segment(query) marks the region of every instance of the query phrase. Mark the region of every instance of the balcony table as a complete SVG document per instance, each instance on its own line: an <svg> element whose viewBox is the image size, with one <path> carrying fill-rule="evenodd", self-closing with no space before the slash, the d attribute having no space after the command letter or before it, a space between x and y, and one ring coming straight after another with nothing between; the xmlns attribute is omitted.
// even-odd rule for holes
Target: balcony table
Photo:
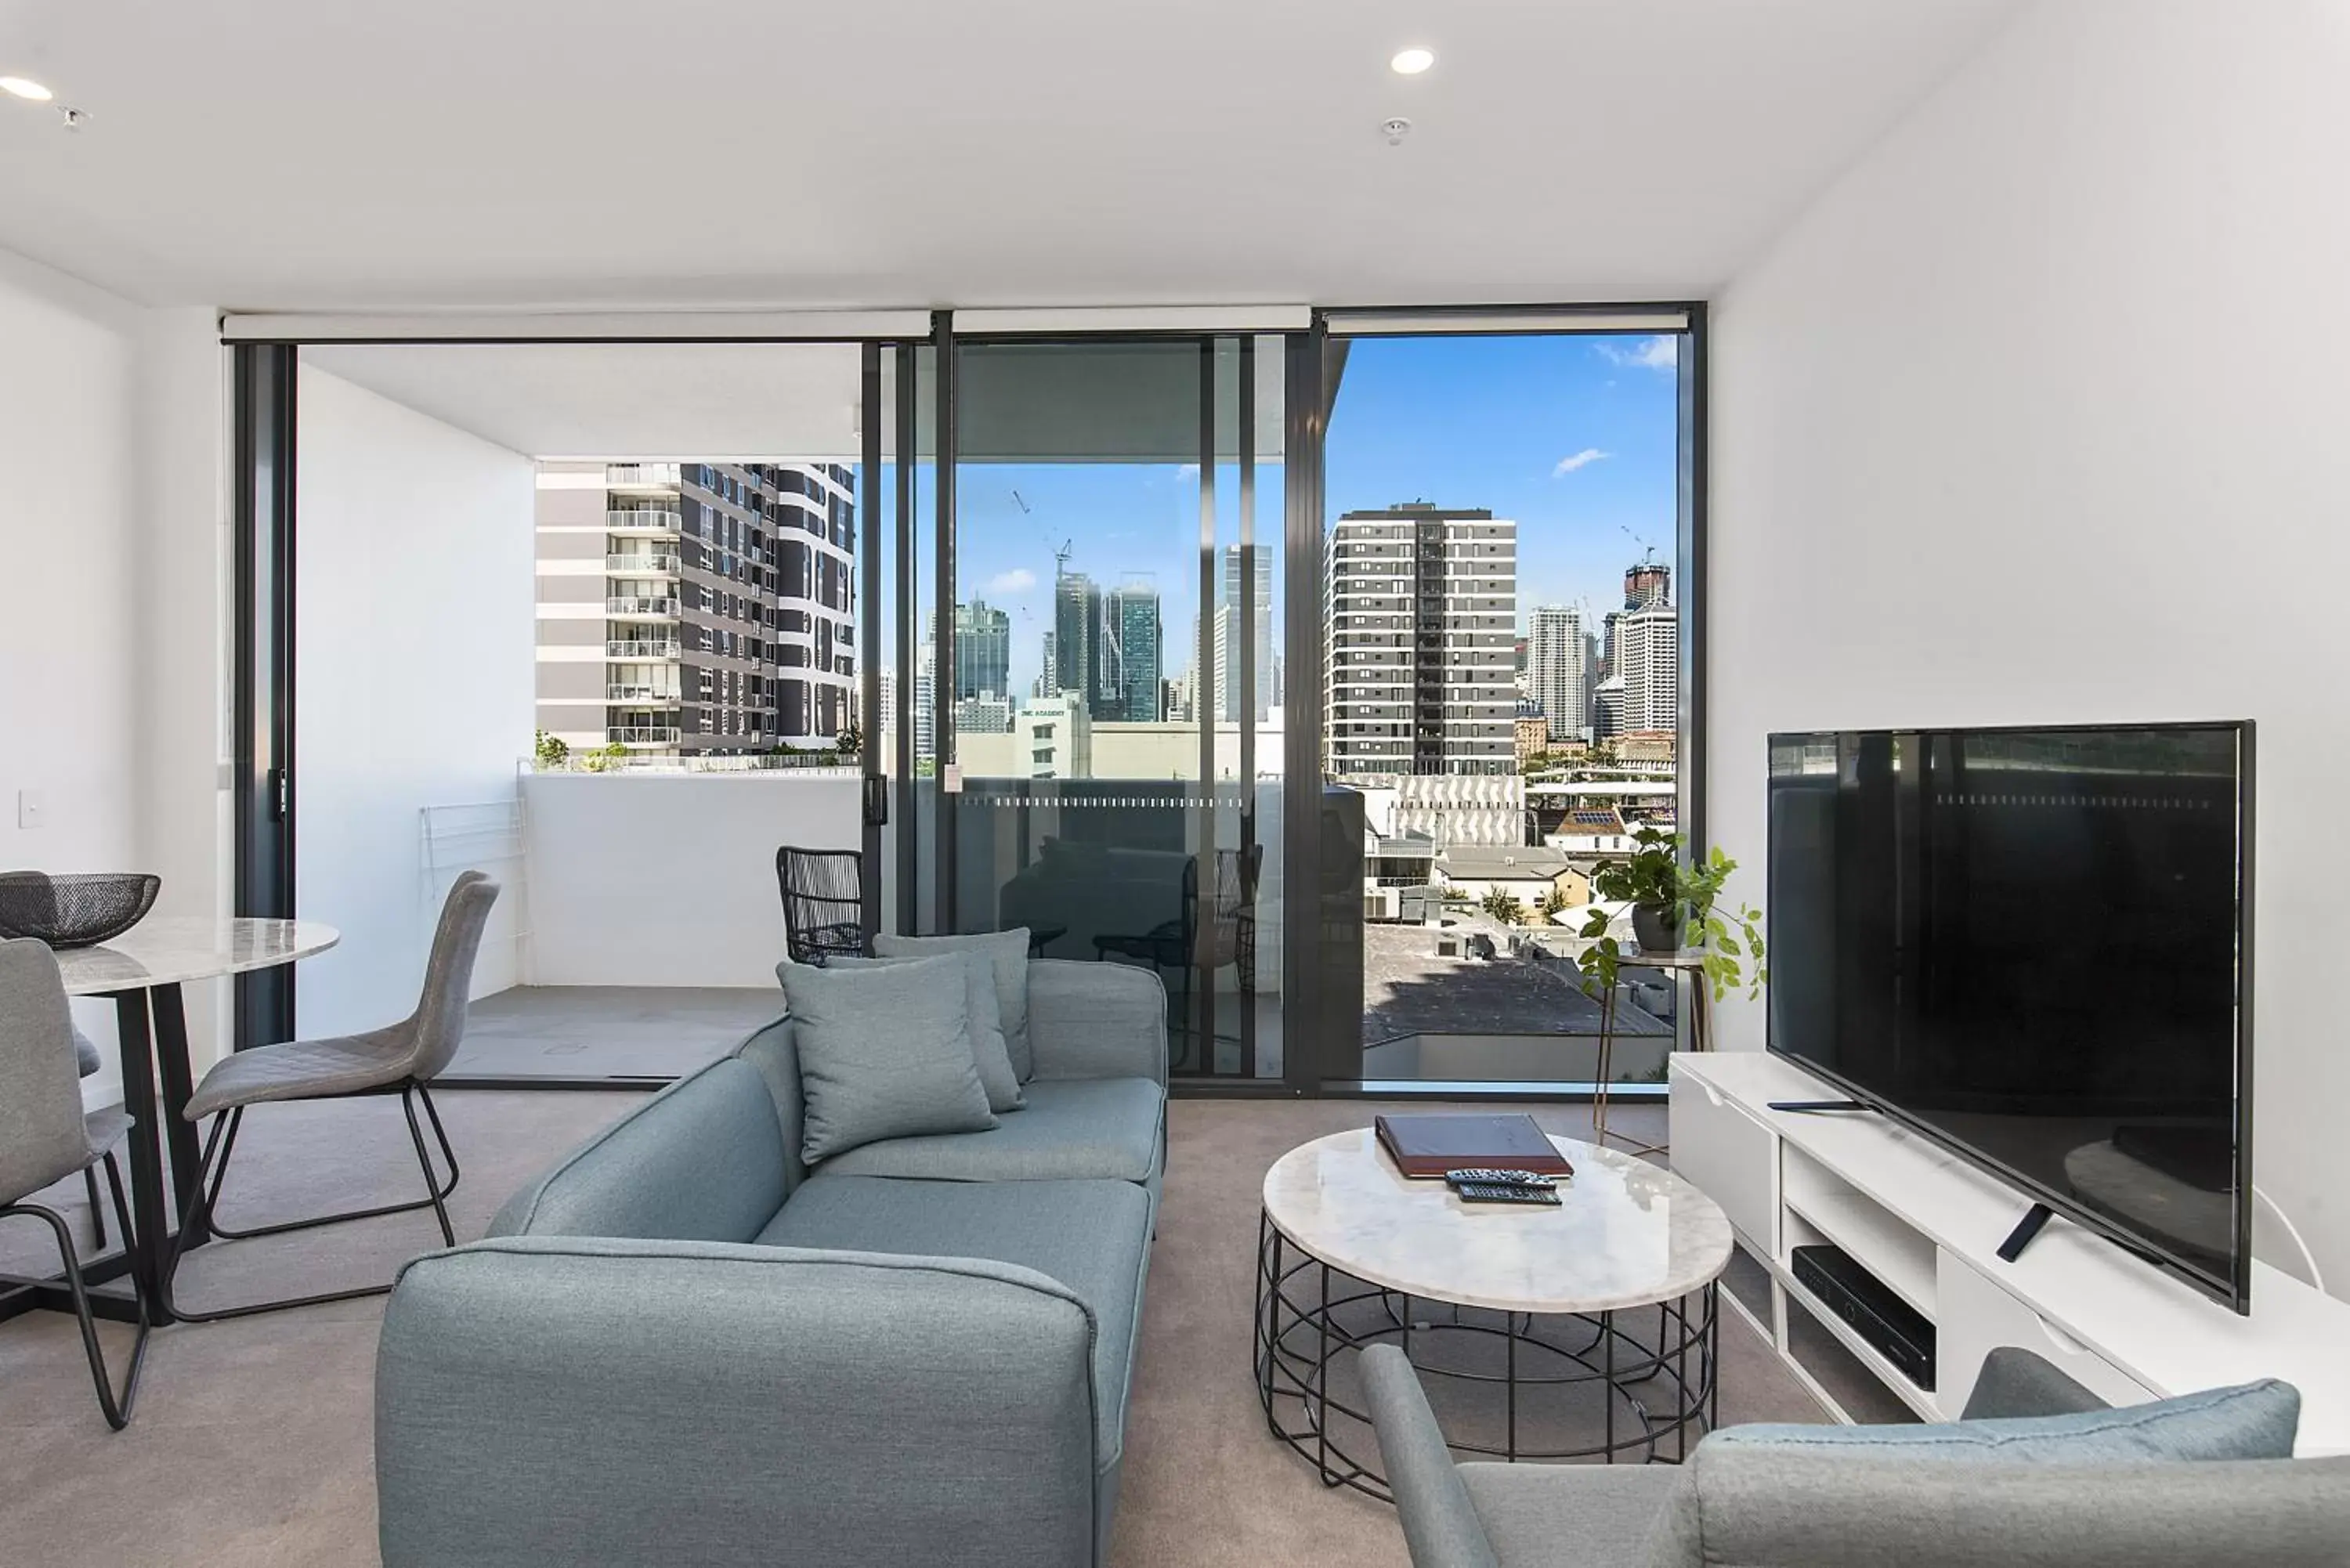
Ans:
<svg viewBox="0 0 2350 1568"><path fill-rule="evenodd" d="M100 1284L134 1273L143 1288L156 1325L172 1321L159 1304L161 1270L171 1254L175 1234L168 1228L164 1168L168 1161L175 1199L195 1177L200 1151L194 1128L182 1116L193 1089L182 984L287 964L332 948L340 940L337 929L316 921L241 918L151 917L109 944L56 951L68 994L109 998L116 1004L125 1109L137 1122L128 1140L133 1234L123 1246L84 1262L93 1310L100 1316L135 1323L139 1305L133 1294ZM0 1322L29 1309L74 1310L62 1275L41 1278L0 1274ZM187 1246L202 1245L206 1237L191 1233Z"/></svg>

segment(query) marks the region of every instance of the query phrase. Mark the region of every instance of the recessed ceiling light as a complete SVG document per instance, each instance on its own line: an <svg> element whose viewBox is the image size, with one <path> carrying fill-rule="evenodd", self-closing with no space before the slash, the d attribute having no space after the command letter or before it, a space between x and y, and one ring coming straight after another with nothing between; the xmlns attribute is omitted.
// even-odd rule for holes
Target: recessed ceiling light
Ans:
<svg viewBox="0 0 2350 1568"><path fill-rule="evenodd" d="M1410 76L1423 73L1432 67L1435 57L1430 49L1416 47L1403 49L1392 57L1390 63L1391 69L1398 74Z"/></svg>
<svg viewBox="0 0 2350 1568"><path fill-rule="evenodd" d="M5 91L17 98L36 102L48 102L55 97L52 90L40 83L27 78L11 76L0 78L0 91Z"/></svg>

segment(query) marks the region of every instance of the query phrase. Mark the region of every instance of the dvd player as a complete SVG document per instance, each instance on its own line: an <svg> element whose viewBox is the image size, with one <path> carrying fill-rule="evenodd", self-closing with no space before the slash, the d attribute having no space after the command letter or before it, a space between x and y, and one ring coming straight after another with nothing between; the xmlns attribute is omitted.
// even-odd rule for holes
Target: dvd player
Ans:
<svg viewBox="0 0 2350 1568"><path fill-rule="evenodd" d="M1840 1249L1827 1244L1796 1246L1792 1251L1792 1270L1796 1280L1818 1302L1852 1328L1921 1390L1931 1392L1935 1387L1935 1325Z"/></svg>

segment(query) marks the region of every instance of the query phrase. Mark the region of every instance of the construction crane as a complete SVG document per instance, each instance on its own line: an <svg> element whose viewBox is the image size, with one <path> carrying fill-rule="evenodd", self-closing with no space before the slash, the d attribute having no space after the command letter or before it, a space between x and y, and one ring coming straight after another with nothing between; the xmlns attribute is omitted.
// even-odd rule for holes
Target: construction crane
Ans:
<svg viewBox="0 0 2350 1568"><path fill-rule="evenodd" d="M1634 532L1628 525L1619 524L1619 528L1635 543L1642 546L1644 554L1640 565L1645 566L1654 564L1657 549L1653 543Z"/></svg>
<svg viewBox="0 0 2350 1568"><path fill-rule="evenodd" d="M1013 489L1010 493L1012 498L1020 508L1024 514L1033 514L1033 509L1024 500L1016 489Z"/></svg>
<svg viewBox="0 0 2350 1568"><path fill-rule="evenodd" d="M1066 540L1063 545L1054 553L1056 568L1056 581L1062 576L1066 576L1066 564L1074 553L1074 537Z"/></svg>

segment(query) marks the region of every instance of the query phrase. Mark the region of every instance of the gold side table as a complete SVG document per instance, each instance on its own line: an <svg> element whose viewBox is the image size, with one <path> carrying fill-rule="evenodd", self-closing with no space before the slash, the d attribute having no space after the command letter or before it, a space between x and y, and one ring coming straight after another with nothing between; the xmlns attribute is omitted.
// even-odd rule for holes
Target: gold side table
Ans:
<svg viewBox="0 0 2350 1568"><path fill-rule="evenodd" d="M1711 997L1702 965L1709 955L1704 950L1693 949L1669 952L1639 951L1619 960L1619 986L1623 969L1655 969L1671 973L1677 992L1682 975L1690 979L1690 1049L1696 1052L1711 1051ZM1596 1139L1604 1146L1613 1140L1637 1155L1669 1153L1669 1141L1650 1145L1611 1132L1608 1124L1612 1090L1613 1054L1617 1031L1617 987L1609 987L1601 999L1601 1018L1592 1113Z"/></svg>

